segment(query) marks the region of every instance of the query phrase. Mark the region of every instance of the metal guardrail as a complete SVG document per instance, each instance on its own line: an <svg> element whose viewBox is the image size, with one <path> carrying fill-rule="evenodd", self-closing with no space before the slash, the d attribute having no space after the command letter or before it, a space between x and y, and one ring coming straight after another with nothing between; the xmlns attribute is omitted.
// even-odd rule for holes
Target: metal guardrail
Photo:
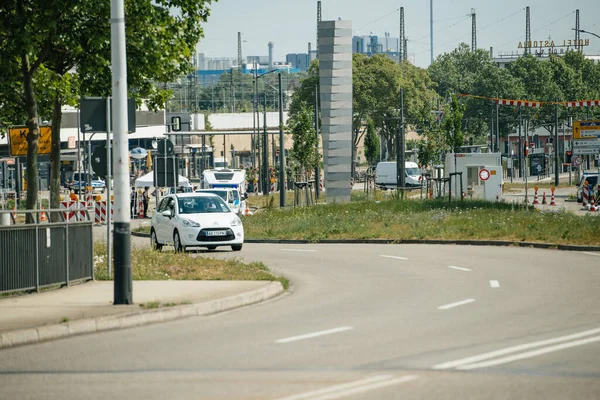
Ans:
<svg viewBox="0 0 600 400"><path fill-rule="evenodd" d="M5 214L10 214L13 225L0 225L0 293L27 290L39 290L44 287L58 285L69 285L73 282L78 281L92 280L94 272L92 227L93 222L86 210L86 221L65 222L62 213L66 210L54 209L47 210L0 211L0 222L6 222ZM25 224L14 224L18 220L12 213L32 215L34 220L38 221L42 212L60 214L61 222L40 222Z"/></svg>

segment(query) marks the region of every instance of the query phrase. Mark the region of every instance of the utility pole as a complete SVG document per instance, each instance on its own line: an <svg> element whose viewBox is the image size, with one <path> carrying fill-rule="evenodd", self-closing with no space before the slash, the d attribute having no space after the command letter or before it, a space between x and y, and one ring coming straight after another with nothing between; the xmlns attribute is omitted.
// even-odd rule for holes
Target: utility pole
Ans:
<svg viewBox="0 0 600 400"><path fill-rule="evenodd" d="M580 22L579 9L577 9L576 12L576 16L575 35L575 49L578 51L582 51L583 48L580 44Z"/></svg>
<svg viewBox="0 0 600 400"><path fill-rule="evenodd" d="M494 100L490 101L490 152L493 153L494 151L494 144L493 140L494 130L494 120L493 105L493 101Z"/></svg>
<svg viewBox="0 0 600 400"><path fill-rule="evenodd" d="M472 27L472 52L475 52L477 48L477 44L476 31L477 33L476 26L476 16L475 9L471 7L471 11Z"/></svg>
<svg viewBox="0 0 600 400"><path fill-rule="evenodd" d="M522 126L521 109L521 105L519 105L518 108L519 113L518 136L519 134L518 143L518 148L519 170L519 177L522 178L523 176L522 155L523 148L522 143L522 129L521 131Z"/></svg>
<svg viewBox="0 0 600 400"><path fill-rule="evenodd" d="M114 248L115 252L114 291L114 305L133 304L132 291L131 239L129 185L129 154L127 125L128 121L127 110L127 75L124 0L111 0L111 16L110 20L111 32L112 95L113 99L113 135L115 204L114 217ZM110 187L110 178L106 183ZM106 161L110 163L110 158ZM106 201L110 202L110 198Z"/></svg>
<svg viewBox="0 0 600 400"><path fill-rule="evenodd" d="M404 198L404 189L406 184L405 173L405 152L404 129L403 88L401 88L400 93L400 113L399 134L397 138L397 147L396 145L397 155L396 157L397 161L397 188L401 193L401 197Z"/></svg>
<svg viewBox="0 0 600 400"><path fill-rule="evenodd" d="M263 155L263 195L268 196L269 194L269 189L268 168L268 145L267 122L267 114L266 110L267 106L266 89L264 95L264 119L263 123L264 135L262 141L263 149L262 147Z"/></svg>
<svg viewBox="0 0 600 400"><path fill-rule="evenodd" d="M555 125L554 129L555 133L554 142L555 146L553 147L555 148L554 153L555 158L554 162L555 166L555 170L554 185L557 186L559 185L559 177L558 156L558 104L555 104Z"/></svg>
<svg viewBox="0 0 600 400"><path fill-rule="evenodd" d="M528 5L526 8L526 34L524 50L524 54L530 54L531 52L531 40L530 19L530 8Z"/></svg>
<svg viewBox="0 0 600 400"><path fill-rule="evenodd" d="M499 105L497 101L496 102L495 106L496 110L496 151L501 153L499 146L500 140L499 142L500 137L499 128Z"/></svg>
<svg viewBox="0 0 600 400"><path fill-rule="evenodd" d="M314 115L314 124L316 139L316 146L315 144L317 155L319 151L319 110L318 103L319 105L318 98L318 85L315 85L315 92ZM316 198L318 201L320 194L320 173L318 165L315 168L315 192Z"/></svg>
<svg viewBox="0 0 600 400"><path fill-rule="evenodd" d="M317 28L316 47L317 51L316 56L317 61L319 58L319 40L318 25L322 20L322 14L321 1L317 1Z"/></svg>
<svg viewBox="0 0 600 400"><path fill-rule="evenodd" d="M285 208L286 193L285 176L286 176L285 171L284 139L283 126L283 110L284 106L283 101L282 78L281 72L278 73L279 93L279 138L280 144L279 165L280 163L279 173L280 207Z"/></svg>
<svg viewBox="0 0 600 400"><path fill-rule="evenodd" d="M433 21L433 0L430 0L430 46L431 64L433 64L434 60L434 42Z"/></svg>
<svg viewBox="0 0 600 400"><path fill-rule="evenodd" d="M404 48L403 50L404 44L405 29L404 22L404 7L400 7L400 27L399 48L399 64L400 62L401 64L404 59Z"/></svg>

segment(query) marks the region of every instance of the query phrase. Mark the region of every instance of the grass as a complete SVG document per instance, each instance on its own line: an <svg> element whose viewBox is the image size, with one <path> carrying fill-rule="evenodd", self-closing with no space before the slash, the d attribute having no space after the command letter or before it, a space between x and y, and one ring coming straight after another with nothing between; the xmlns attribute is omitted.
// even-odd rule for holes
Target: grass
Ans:
<svg viewBox="0 0 600 400"><path fill-rule="evenodd" d="M246 237L254 239L300 239L312 241L327 239L386 239L395 240L418 239L475 240L501 240L519 242L538 242L564 244L597 245L600 234L600 226L596 218L582 217L563 212L542 213L531 208L527 210L517 205L471 200L450 203L442 200L416 200L384 200L380 201L362 201L345 204L332 204L316 207L280 210L276 209L266 211L244 219Z"/></svg>
<svg viewBox="0 0 600 400"><path fill-rule="evenodd" d="M66 323L70 322L70 318L66 317L62 317L60 321L60 323Z"/></svg>
<svg viewBox="0 0 600 400"><path fill-rule="evenodd" d="M159 308L160 303L157 301L152 301L148 302L139 304L140 307L144 309L154 309Z"/></svg>
<svg viewBox="0 0 600 400"><path fill-rule="evenodd" d="M169 251L158 252L147 249L133 248L131 253L132 261L132 274L133 280L243 280L266 281L280 281L286 291L289 285L289 281L282 277L272 274L266 266L260 262L245 263L236 259L217 259L200 256L195 257L186 253L176 253ZM98 243L94 245L95 261L95 279L100 280L111 280L107 273L105 257L106 251L106 243Z"/></svg>

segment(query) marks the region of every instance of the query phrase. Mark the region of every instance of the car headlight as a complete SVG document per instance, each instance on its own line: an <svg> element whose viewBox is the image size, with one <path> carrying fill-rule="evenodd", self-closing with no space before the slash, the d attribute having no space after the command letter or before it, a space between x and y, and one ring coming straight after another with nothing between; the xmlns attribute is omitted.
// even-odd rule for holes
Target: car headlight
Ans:
<svg viewBox="0 0 600 400"><path fill-rule="evenodd" d="M200 227L200 224L194 221L193 221L186 219L181 219L183 226L188 227Z"/></svg>
<svg viewBox="0 0 600 400"><path fill-rule="evenodd" d="M241 226L242 224L241 219L239 217L235 216L231 221L231 226Z"/></svg>

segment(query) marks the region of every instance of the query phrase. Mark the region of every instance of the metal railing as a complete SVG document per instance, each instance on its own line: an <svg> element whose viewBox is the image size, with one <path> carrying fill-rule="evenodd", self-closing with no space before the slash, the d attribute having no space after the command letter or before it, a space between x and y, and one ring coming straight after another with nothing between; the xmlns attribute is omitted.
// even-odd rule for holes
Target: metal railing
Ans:
<svg viewBox="0 0 600 400"><path fill-rule="evenodd" d="M69 285L76 281L93 280L94 268L93 252L92 221L87 210L81 210L86 216L85 221L66 222L63 215L69 210L49 209L48 210L0 211L0 293L19 291L36 290L49 286L62 285ZM60 216L60 222L40 221L43 212L47 215ZM30 216L37 223L18 223L20 213ZM12 225L6 224L7 219L12 221ZM6 219L6 213L11 216Z"/></svg>

